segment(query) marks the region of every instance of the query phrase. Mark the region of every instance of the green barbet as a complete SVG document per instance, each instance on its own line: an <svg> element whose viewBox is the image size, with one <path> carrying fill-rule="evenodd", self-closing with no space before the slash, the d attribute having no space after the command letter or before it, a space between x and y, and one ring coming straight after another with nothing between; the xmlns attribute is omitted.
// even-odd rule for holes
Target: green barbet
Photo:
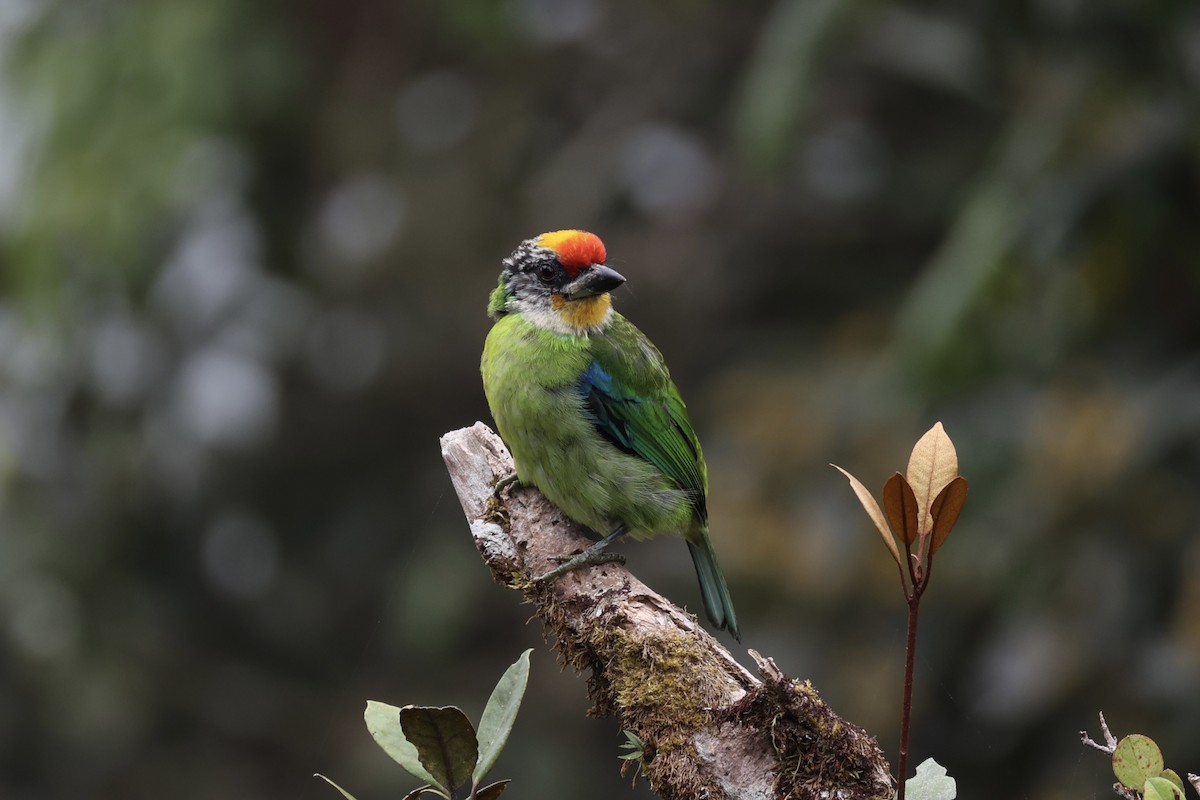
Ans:
<svg viewBox="0 0 1200 800"><path fill-rule="evenodd" d="M538 579L548 580L579 566L604 560L603 548L624 534L640 540L664 533L681 536L688 544L696 568L705 609L713 625L741 638L727 586L716 560L707 525L707 469L684 404L660 353L639 329L613 310L610 292L626 279L605 264L607 251L598 236L581 230L549 232L523 242L504 262L498 285L491 295L487 312L495 321L485 343L481 368L486 397L500 433L512 452L519 481L536 486L571 519L605 536L600 542Z"/></svg>

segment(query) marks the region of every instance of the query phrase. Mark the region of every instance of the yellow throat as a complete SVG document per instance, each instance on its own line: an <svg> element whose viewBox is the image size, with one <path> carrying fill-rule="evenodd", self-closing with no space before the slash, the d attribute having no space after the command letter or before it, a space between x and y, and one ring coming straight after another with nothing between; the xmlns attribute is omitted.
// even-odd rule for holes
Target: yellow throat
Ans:
<svg viewBox="0 0 1200 800"><path fill-rule="evenodd" d="M602 325L612 306L611 295L607 293L576 300L568 300L558 293L551 295L551 304L563 322L578 333L585 333L596 330Z"/></svg>

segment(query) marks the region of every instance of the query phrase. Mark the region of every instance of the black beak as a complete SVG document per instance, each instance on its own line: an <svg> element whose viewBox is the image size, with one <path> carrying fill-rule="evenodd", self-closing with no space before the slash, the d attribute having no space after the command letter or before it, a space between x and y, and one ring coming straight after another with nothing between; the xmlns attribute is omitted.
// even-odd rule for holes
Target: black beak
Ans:
<svg viewBox="0 0 1200 800"><path fill-rule="evenodd" d="M561 295L569 300L579 299L598 295L611 291L624 283L626 279L616 271L602 264L595 264L582 271L574 280L562 287Z"/></svg>

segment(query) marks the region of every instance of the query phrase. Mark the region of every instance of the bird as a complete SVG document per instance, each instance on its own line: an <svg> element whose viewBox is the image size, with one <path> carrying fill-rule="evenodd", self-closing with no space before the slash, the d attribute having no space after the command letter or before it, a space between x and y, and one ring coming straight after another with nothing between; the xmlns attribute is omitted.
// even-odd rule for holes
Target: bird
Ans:
<svg viewBox="0 0 1200 800"><path fill-rule="evenodd" d="M740 629L725 579L718 564L709 531L707 505L708 483L706 463L682 398L659 351L637 327L613 309L611 293L627 280L607 264L607 250L598 235L582 230L558 230L522 241L506 259L487 308L493 321L480 359L484 391L494 420L514 459L516 482L534 486L571 519L604 538L535 580L545 582L584 565L623 559L603 551L622 536L643 540L663 533L685 539L698 576L704 608L711 623L740 640Z"/></svg>

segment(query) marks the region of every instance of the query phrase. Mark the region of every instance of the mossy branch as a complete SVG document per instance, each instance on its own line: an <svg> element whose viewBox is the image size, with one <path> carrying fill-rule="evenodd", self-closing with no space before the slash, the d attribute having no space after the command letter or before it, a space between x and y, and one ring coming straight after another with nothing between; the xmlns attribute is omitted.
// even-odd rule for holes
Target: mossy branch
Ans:
<svg viewBox="0 0 1200 800"><path fill-rule="evenodd" d="M521 592L535 607L562 658L578 671L590 670L588 688L595 715L612 715L646 744L640 771L664 800L808 798L880 799L893 797L889 769L874 739L860 728L835 716L808 681L788 679L771 660L750 651L758 665L758 678L746 670L690 615L647 587L620 565L610 564L577 570L543 586L529 580L555 566L554 557L578 551L591 543L585 533L533 488L506 487L496 498L495 483L513 472L511 457L499 437L481 422L441 437L442 452L477 547L497 582Z"/></svg>

